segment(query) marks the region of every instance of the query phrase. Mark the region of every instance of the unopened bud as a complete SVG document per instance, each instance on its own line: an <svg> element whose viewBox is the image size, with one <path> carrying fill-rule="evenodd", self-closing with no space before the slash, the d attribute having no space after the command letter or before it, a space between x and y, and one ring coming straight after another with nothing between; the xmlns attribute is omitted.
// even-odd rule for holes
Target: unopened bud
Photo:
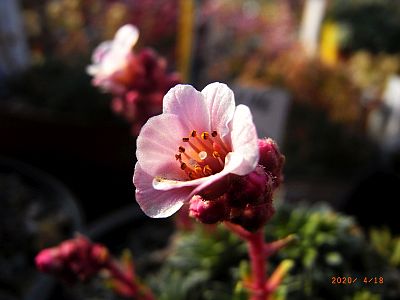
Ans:
<svg viewBox="0 0 400 300"><path fill-rule="evenodd" d="M241 226L245 229L252 232L256 231L266 224L270 218L271 218L275 211L272 205L272 201L261 204L253 205L249 205L241 211L240 215L233 216L230 220L233 223L237 224Z"/></svg>
<svg viewBox="0 0 400 300"><path fill-rule="evenodd" d="M202 196L194 195L190 201L189 214L190 216L195 218L201 222L207 224L213 224L226 219L227 213L226 203L223 197L218 198L215 200L203 200Z"/></svg>
<svg viewBox="0 0 400 300"><path fill-rule="evenodd" d="M260 197L270 189L270 183L271 181L269 175L264 171L262 167L257 167L254 171L245 176L241 176L236 178L230 189L228 193L228 198L229 204L233 207L244 207L250 203L256 203Z"/></svg>
<svg viewBox="0 0 400 300"><path fill-rule="evenodd" d="M73 257L77 255L77 249L76 245L75 240L67 240L63 242L57 247L57 250L59 254L60 259L65 260L69 260L73 258Z"/></svg>
<svg viewBox="0 0 400 300"><path fill-rule="evenodd" d="M282 169L283 171L283 166L285 161L285 157L280 153L279 148L275 141L270 138L265 139L258 139L259 153L260 155L259 160L259 164L264 167L265 171L272 175L273 182L274 184L274 188L276 188L280 185L283 180Z"/></svg>
<svg viewBox="0 0 400 300"><path fill-rule="evenodd" d="M94 244L91 250L91 260L93 260L93 263L100 267L104 266L109 260L110 259L110 255L108 249L102 245L100 244Z"/></svg>
<svg viewBox="0 0 400 300"><path fill-rule="evenodd" d="M63 262L58 256L58 252L56 248L49 248L43 250L36 256L35 261L36 266L41 272L50 273L56 273L60 272L63 268Z"/></svg>

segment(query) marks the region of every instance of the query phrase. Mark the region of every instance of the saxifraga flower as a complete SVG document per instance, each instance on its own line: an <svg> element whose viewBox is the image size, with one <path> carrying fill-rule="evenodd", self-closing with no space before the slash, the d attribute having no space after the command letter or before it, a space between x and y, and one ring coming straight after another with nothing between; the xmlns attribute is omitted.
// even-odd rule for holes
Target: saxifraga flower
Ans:
<svg viewBox="0 0 400 300"><path fill-rule="evenodd" d="M241 220L253 207L268 206L268 212L272 209L271 178L262 166L257 167L260 155L257 134L249 108L244 105L235 106L234 93L223 83L211 83L200 92L189 85L177 85L166 94L163 100L163 113L148 120L142 128L137 141L137 161L133 180L136 187L136 199L142 209L148 216L158 218L170 216L180 209L183 204L193 198L191 210L191 214L202 220L200 213L207 213L207 220L230 221ZM199 204L199 199L206 201L221 201L220 205L227 205L226 209L217 209L209 202L204 205ZM216 217L210 217L208 207L222 214ZM231 203L235 203L236 194L241 196L237 199L243 203L231 207ZM239 192L238 187L248 192L248 198ZM260 227L253 224L249 228ZM268 218L257 218L264 221Z"/></svg>

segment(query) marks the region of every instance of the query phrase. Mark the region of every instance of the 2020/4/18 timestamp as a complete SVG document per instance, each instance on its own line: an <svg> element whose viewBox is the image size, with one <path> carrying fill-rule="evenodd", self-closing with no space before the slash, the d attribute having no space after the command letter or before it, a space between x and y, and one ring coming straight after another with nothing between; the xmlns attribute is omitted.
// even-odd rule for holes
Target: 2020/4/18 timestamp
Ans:
<svg viewBox="0 0 400 300"><path fill-rule="evenodd" d="M331 284L334 285L349 285L359 283L366 285L380 285L384 284L384 279L382 276L376 277L378 276L370 276L372 277L366 276L362 277L344 276L332 276L331 279Z"/></svg>

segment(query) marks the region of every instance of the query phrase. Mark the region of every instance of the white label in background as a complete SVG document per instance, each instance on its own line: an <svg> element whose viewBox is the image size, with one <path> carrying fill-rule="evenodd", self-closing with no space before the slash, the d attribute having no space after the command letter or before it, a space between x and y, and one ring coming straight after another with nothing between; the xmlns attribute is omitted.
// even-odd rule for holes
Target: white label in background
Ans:
<svg viewBox="0 0 400 300"><path fill-rule="evenodd" d="M389 79L384 95L384 103L388 109L389 116L385 125L383 135L383 142L384 150L390 152L395 151L400 149L400 76L393 76Z"/></svg>
<svg viewBox="0 0 400 300"><path fill-rule="evenodd" d="M382 106L370 114L368 122L369 132L372 138L380 145L383 152L386 153L391 153L400 150L400 76L392 76L388 81L383 97Z"/></svg>
<svg viewBox="0 0 400 300"><path fill-rule="evenodd" d="M290 98L288 93L281 89L261 89L245 88L237 86L233 87L236 103L247 105L251 110L253 116L253 120L256 126L258 135L260 138L267 137L271 137L280 145L283 141L290 101Z"/></svg>
<svg viewBox="0 0 400 300"><path fill-rule="evenodd" d="M400 76L392 76L388 81L384 94L383 99L385 104L394 111L399 111L400 113Z"/></svg>
<svg viewBox="0 0 400 300"><path fill-rule="evenodd" d="M319 33L322 21L325 13L325 9L327 4L327 0L306 0L304 6L300 30L300 41L304 49L308 55L313 56L315 55L318 48Z"/></svg>

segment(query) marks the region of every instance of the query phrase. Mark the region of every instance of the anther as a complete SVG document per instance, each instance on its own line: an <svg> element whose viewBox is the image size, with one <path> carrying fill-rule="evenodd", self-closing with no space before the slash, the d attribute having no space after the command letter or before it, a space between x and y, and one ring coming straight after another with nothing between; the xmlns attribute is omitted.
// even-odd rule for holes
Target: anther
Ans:
<svg viewBox="0 0 400 300"><path fill-rule="evenodd" d="M195 175L191 170L188 174L189 178L191 179L195 179Z"/></svg>
<svg viewBox="0 0 400 300"><path fill-rule="evenodd" d="M181 154L175 154L176 161L177 160L181 160Z"/></svg>
<svg viewBox="0 0 400 300"><path fill-rule="evenodd" d="M207 176L212 175L212 170L210 166L209 165L205 165L207 166L204 166L203 170L203 174Z"/></svg>
<svg viewBox="0 0 400 300"><path fill-rule="evenodd" d="M189 138L187 137L185 137L181 139L183 140L181 141L185 142L189 142Z"/></svg>
<svg viewBox="0 0 400 300"><path fill-rule="evenodd" d="M214 150L212 154L214 158L219 158L220 156L219 152L215 151Z"/></svg>
<svg viewBox="0 0 400 300"><path fill-rule="evenodd" d="M192 130L190 134L191 137L196 137L197 133L196 130Z"/></svg>
<svg viewBox="0 0 400 300"><path fill-rule="evenodd" d="M185 163L181 163L180 169L181 168L183 170L185 170L187 166Z"/></svg>
<svg viewBox="0 0 400 300"><path fill-rule="evenodd" d="M195 172L199 174L202 173L202 168L198 165L194 167Z"/></svg>
<svg viewBox="0 0 400 300"><path fill-rule="evenodd" d="M211 137L216 137L217 135L217 131L213 130L215 131L212 131L211 135L213 136Z"/></svg>
<svg viewBox="0 0 400 300"><path fill-rule="evenodd" d="M209 137L209 133L208 132L204 132L201 134L201 138L205 140Z"/></svg>
<svg viewBox="0 0 400 300"><path fill-rule="evenodd" d="M179 152L182 153L186 152L185 151L185 148L181 146L179 148Z"/></svg>

